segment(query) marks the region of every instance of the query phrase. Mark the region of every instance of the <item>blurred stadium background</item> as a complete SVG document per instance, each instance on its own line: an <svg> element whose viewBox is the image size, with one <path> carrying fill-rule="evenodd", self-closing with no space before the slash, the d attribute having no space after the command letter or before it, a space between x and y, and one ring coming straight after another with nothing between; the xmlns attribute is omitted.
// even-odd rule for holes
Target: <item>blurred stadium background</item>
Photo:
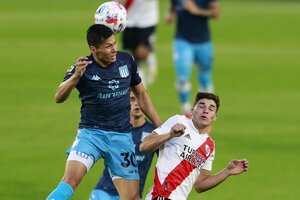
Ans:
<svg viewBox="0 0 300 200"><path fill-rule="evenodd" d="M234 177L213 190L201 194L191 193L189 200L202 199L238 199L251 200L255 199L290 200L299 199L300 131L300 36L300 1L248 0L221 0L222 14L220 20L212 22L213 36L216 52L214 74L216 92L221 98L221 107L218 121L213 128L212 135L218 147L213 169L215 173L222 169L230 159L247 157L250 161L250 171L238 177ZM1 114L0 127L0 200L44 199L57 184L63 174L66 157L64 152L74 139L79 118L79 102L77 92L73 92L68 101L60 105L55 104L53 95L67 68L80 56L90 54L85 39L85 32L89 25L93 23L93 13L102 1L58 0L44 1L32 0L22 1L1 0L0 13L0 92L0 110ZM171 56L172 50L173 26L164 26L163 17L167 8L167 0L160 0L161 22L158 28L157 49L159 64L159 74L157 82L148 89L160 115L163 120L176 113L180 113L179 105L174 88L174 73ZM87 199L102 171L103 164L101 160L87 175L72 199ZM152 183L153 168L148 177L145 194ZM196 91L196 80L193 76L194 91Z"/></svg>

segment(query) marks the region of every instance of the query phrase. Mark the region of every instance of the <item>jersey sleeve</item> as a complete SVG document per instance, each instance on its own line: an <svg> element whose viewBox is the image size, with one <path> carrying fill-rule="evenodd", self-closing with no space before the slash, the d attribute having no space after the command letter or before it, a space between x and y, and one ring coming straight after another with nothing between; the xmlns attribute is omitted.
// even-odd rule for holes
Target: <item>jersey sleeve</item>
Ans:
<svg viewBox="0 0 300 200"><path fill-rule="evenodd" d="M215 158L215 148L214 150L206 161L202 167L202 169L204 169L210 171L212 170L212 165L213 161Z"/></svg>
<svg viewBox="0 0 300 200"><path fill-rule="evenodd" d="M173 125L174 125L179 122L179 115L174 115L176 116L173 116L170 118L164 123L159 127L154 130L154 132L158 133L160 135L164 134L169 133Z"/></svg>
<svg viewBox="0 0 300 200"><path fill-rule="evenodd" d="M135 86L139 84L140 82L141 84L141 79L139 75L137 64L134 58L131 55L130 63L132 67L132 75L131 84L130 82L131 86Z"/></svg>
<svg viewBox="0 0 300 200"><path fill-rule="evenodd" d="M73 66L72 64L68 70L67 70L65 75L63 81L65 81L71 77L75 72L75 67L76 69L75 63Z"/></svg>
<svg viewBox="0 0 300 200"><path fill-rule="evenodd" d="M65 75L63 79L63 82L69 79L75 72L75 69L76 67L74 63L73 66L72 64L68 70L67 70ZM80 80L80 78L76 84L77 86L79 84Z"/></svg>

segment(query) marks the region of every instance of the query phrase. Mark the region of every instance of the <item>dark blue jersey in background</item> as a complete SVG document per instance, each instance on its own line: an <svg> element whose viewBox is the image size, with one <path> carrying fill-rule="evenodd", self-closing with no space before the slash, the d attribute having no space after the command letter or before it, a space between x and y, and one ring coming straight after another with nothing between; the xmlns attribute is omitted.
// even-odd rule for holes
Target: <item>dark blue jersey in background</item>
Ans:
<svg viewBox="0 0 300 200"><path fill-rule="evenodd" d="M139 146L143 139L147 136L152 133L152 132L155 128L150 122L146 121L141 127L133 128L132 132L133 136L133 141L135 145L136 161L137 159L140 178L140 184L139 193L141 198L143 192L147 174L151 165L154 152L145 153L141 153L139 150ZM107 169L105 169L95 188L96 189L101 189L112 195L118 195L118 193L111 179Z"/></svg>
<svg viewBox="0 0 300 200"><path fill-rule="evenodd" d="M106 67L100 66L94 59L92 55L88 56L89 60L94 61L88 67L76 85L76 87L79 92L79 96L82 104L80 113L81 117L79 125L79 128L93 128L112 131L123 132L131 132L130 117L130 86L138 85L141 81L137 71L137 65L132 56L127 53L117 51L117 61ZM74 66L68 70L65 76L64 81L70 78L75 71L75 67Z"/></svg>
<svg viewBox="0 0 300 200"><path fill-rule="evenodd" d="M170 0L172 1L172 5L174 6L177 18L176 31L176 38L181 38L193 43L202 43L210 41L210 31L208 23L208 18L206 17L198 16L190 14L188 11L183 8L183 1L185 0ZM210 3L217 0L194 0L198 7L203 9L207 9L209 4Z"/></svg>

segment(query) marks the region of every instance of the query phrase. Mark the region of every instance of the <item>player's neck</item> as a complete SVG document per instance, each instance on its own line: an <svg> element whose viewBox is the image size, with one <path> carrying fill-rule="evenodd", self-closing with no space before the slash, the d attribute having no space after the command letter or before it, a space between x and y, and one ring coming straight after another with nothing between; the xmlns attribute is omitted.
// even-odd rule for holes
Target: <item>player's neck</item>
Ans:
<svg viewBox="0 0 300 200"><path fill-rule="evenodd" d="M146 121L144 117L137 118L131 117L130 122L134 128L139 127L141 127L145 122Z"/></svg>
<svg viewBox="0 0 300 200"><path fill-rule="evenodd" d="M106 67L110 65L112 63L110 62L106 62L102 60L100 60L96 57L94 56L95 61L99 64L97 65L99 65L105 68Z"/></svg>
<svg viewBox="0 0 300 200"><path fill-rule="evenodd" d="M195 128L198 130L199 134L201 134L210 133L211 129L211 124L206 126L198 126L194 123Z"/></svg>

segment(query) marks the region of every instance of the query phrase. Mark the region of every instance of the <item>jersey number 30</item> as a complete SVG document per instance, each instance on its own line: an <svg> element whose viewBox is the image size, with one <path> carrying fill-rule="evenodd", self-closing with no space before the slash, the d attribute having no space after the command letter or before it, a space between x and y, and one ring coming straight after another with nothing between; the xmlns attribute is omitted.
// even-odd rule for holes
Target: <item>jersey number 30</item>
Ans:
<svg viewBox="0 0 300 200"><path fill-rule="evenodd" d="M135 154L133 153L126 152L124 153L119 154L123 157L124 161L124 162L121 163L122 166L126 168L131 165L135 167L137 166L137 164L135 158Z"/></svg>

